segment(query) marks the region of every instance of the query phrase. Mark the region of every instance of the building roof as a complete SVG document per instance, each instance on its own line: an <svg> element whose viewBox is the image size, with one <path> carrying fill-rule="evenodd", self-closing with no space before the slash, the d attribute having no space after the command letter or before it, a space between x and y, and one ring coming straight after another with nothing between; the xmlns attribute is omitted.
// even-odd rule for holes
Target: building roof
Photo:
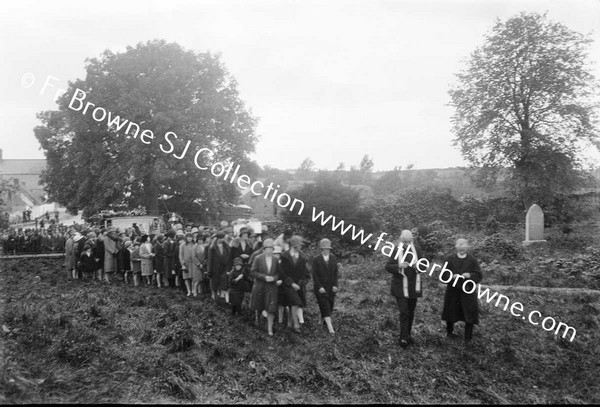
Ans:
<svg viewBox="0 0 600 407"><path fill-rule="evenodd" d="M46 168L46 159L0 159L0 175L14 177L20 175L40 175Z"/></svg>

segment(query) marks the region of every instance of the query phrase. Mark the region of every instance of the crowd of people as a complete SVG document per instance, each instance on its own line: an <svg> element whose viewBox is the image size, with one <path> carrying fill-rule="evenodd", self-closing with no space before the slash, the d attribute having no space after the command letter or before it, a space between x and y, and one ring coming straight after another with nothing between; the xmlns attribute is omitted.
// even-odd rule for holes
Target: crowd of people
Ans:
<svg viewBox="0 0 600 407"><path fill-rule="evenodd" d="M95 279L109 283L121 275L126 284L181 288L189 298L208 294L216 301L229 306L233 315L240 314L247 309L255 311L255 321L258 326L262 317L266 318L268 335L272 337L275 318L282 324L287 314L287 325L298 333L304 321L303 309L307 306L307 283L312 279L314 292L321 314L321 323L331 335L335 333L331 318L338 286L338 264L328 239L322 239L319 244L321 254L310 261L302 251L303 239L288 229L274 239L267 237L264 230L256 231L243 226L235 237L231 228L219 231L207 228L200 229L189 224L185 229L172 229L164 234L141 234L132 229L122 231L111 228L86 229L82 231L70 230L64 246L67 277L74 279Z"/></svg>
<svg viewBox="0 0 600 407"><path fill-rule="evenodd" d="M249 310L255 311L255 323L259 325L262 316L267 320L267 332L272 337L275 318L283 325L286 314L288 326L298 332L304 322L304 309L307 304L307 284L312 278L314 295L321 314L320 322L331 335L335 333L331 318L338 286L338 260L331 250L331 241L323 238L319 243L321 254L310 259L302 252L303 238L288 230L273 239L267 236L266 230L255 231L243 226L235 237L232 229L200 228L178 224L166 233L145 234L137 227L124 230L102 227L78 229L55 225L47 230L8 231L1 236L5 255L23 252L64 252L68 279L95 279L109 283L118 277L128 284L180 288L189 297L196 297L200 294L209 295L216 301L229 306L233 315ZM421 272L415 267L422 254L409 230L403 230L394 253L385 264L385 270L392 274L390 294L396 298L400 316L400 345L405 348L413 342L411 332L418 298L422 297ZM472 339L474 325L479 324L479 311L478 300L475 293L466 293L456 282L460 279L471 279L476 285L483 278L477 261L469 252L468 240L458 239L456 243L456 253L446 258L446 266L454 275L453 281L447 285L442 318L447 324L447 337L455 337L454 326L457 321L465 321L464 338L467 343Z"/></svg>
<svg viewBox="0 0 600 407"><path fill-rule="evenodd" d="M0 236L3 253L11 255L29 253L64 253L65 244L68 236L68 230L66 226L54 225L46 229L27 228L25 229L10 229L3 232Z"/></svg>

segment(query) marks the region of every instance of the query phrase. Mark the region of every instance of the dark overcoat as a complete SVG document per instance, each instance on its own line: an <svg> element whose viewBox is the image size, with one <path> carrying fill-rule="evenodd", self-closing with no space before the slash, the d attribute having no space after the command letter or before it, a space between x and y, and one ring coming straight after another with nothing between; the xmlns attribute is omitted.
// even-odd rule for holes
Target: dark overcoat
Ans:
<svg viewBox="0 0 600 407"><path fill-rule="evenodd" d="M297 260L294 262L290 253L290 251L287 251L281 255L281 274L280 279L283 281L282 286L283 290L282 297L283 303L278 304L285 306L297 306L306 307L306 285L310 279L310 273L305 256L300 252ZM300 290L295 290L291 285L294 283L300 286Z"/></svg>
<svg viewBox="0 0 600 407"><path fill-rule="evenodd" d="M213 291L226 290L228 289L228 278L227 274L231 269L232 264L230 252L230 248L224 241L222 245L223 250L221 253L216 242L210 246L208 254L208 271L211 281L211 286Z"/></svg>
<svg viewBox="0 0 600 407"><path fill-rule="evenodd" d="M464 279L459 279L458 283L454 284L452 279L447 285L444 301L444 306L442 314L442 320L449 322L465 321L466 323L479 324L479 307L477 293L477 288L473 293L468 294L463 291L463 287ZM471 254L467 254L466 258L460 259L456 253L446 258L447 265L446 268L450 270L455 274L470 273L470 277L466 280L473 280L476 284L480 283L482 279L482 275L480 267L477 261ZM467 291L472 291L472 284L466 284Z"/></svg>
<svg viewBox="0 0 600 407"><path fill-rule="evenodd" d="M338 285L338 268L337 259L334 255L330 253L328 262L326 263L322 255L317 255L314 259L312 264L313 286L314 293L318 293L320 288L324 288L328 293L332 292L332 288Z"/></svg>
<svg viewBox="0 0 600 407"><path fill-rule="evenodd" d="M167 281L175 276L171 273L175 270L175 258L178 257L178 250L179 248L175 241L171 238L166 238L162 245L163 249L163 264L162 268L164 281Z"/></svg>
<svg viewBox="0 0 600 407"><path fill-rule="evenodd" d="M422 258L422 251L418 246L413 245L417 258L412 266L406 267L404 270L404 275L402 275L399 265L398 253L399 247L395 247L393 254L388 260L385 267L386 271L392 274L391 289L391 295L392 295L398 298L417 298L422 297L422 286L419 271L416 269L417 261ZM415 255L412 250L404 258L407 263L411 264ZM407 293L405 293L404 288L405 280L406 278Z"/></svg>
<svg viewBox="0 0 600 407"><path fill-rule="evenodd" d="M242 265L242 269L236 270L234 266L230 273L229 282L230 286L229 291L229 298L231 306L240 305L243 303L244 295L245 292L249 292L250 288L250 283L248 280L250 273L247 265ZM242 277L239 281L235 281L240 274Z"/></svg>

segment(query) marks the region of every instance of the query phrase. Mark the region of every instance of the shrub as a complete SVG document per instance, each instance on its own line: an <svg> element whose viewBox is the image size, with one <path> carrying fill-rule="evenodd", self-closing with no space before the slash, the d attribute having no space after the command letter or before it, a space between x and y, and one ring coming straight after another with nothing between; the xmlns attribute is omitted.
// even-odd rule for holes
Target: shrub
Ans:
<svg viewBox="0 0 600 407"><path fill-rule="evenodd" d="M424 257L430 258L441 257L453 247L455 234L451 228L443 221L434 221L427 225L423 225L413 230L413 235L417 244L418 244L423 251Z"/></svg>
<svg viewBox="0 0 600 407"><path fill-rule="evenodd" d="M473 255L481 261L489 262L495 259L510 260L517 260L523 258L523 250L520 244L517 243L500 233L497 233L490 236L486 236L473 250Z"/></svg>

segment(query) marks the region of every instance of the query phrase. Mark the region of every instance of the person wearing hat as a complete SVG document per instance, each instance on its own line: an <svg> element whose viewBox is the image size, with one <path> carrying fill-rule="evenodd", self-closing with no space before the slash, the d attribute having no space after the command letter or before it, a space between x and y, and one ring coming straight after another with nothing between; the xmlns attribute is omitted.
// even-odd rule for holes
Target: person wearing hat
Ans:
<svg viewBox="0 0 600 407"><path fill-rule="evenodd" d="M140 281L141 267L140 244L140 242L136 239L132 245L133 249L132 248L130 259L131 257L131 266L133 277L134 286L138 286Z"/></svg>
<svg viewBox="0 0 600 407"><path fill-rule="evenodd" d="M105 228L101 228L100 233L97 239L96 238L96 243L93 249L93 255L96 261L96 269L93 278L101 281L104 279L103 274L105 255L105 241L107 232Z"/></svg>
<svg viewBox="0 0 600 407"><path fill-rule="evenodd" d="M231 255L232 259L239 257L241 258L243 262L247 265L250 257L253 251L252 246L248 238L248 232L246 227L242 227L239 232L239 236L232 240L231 251Z"/></svg>
<svg viewBox="0 0 600 407"><path fill-rule="evenodd" d="M187 286L181 283L183 279L183 266L180 259L179 254L182 245L185 245L186 241L186 237L185 233L180 233L176 233L175 248L175 255L174 259L175 271L175 286L180 288L182 291L187 290Z"/></svg>
<svg viewBox="0 0 600 407"><path fill-rule="evenodd" d="M325 323L330 334L335 334L333 327L331 317L334 306L334 302L335 296L338 291L338 266L336 257L331 252L331 243L329 239L324 238L319 241L319 247L321 250L321 255L315 257L312 264L313 286L314 293L317 301L323 322Z"/></svg>
<svg viewBox="0 0 600 407"><path fill-rule="evenodd" d="M232 315L239 314L241 313L241 308L244 298L245 293L248 291L248 279L247 281L248 270L246 265L240 256L233 259L233 267L230 273L229 280L230 287L229 290L229 298L232 311Z"/></svg>
<svg viewBox="0 0 600 407"><path fill-rule="evenodd" d="M248 228L249 241L253 251L253 253L260 249L262 245L261 236L255 232L252 228Z"/></svg>
<svg viewBox="0 0 600 407"><path fill-rule="evenodd" d="M283 306L291 306L291 318L294 331L299 332L300 328L300 324L304 324L303 313L303 309L306 305L306 285L310 279L310 275L306 258L301 251L302 245L302 237L296 235L289 239L290 249L282 254L281 259L282 278L285 289L284 301Z"/></svg>
<svg viewBox="0 0 600 407"><path fill-rule="evenodd" d="M293 235L293 231L290 229L286 229L283 233L279 235L275 241L275 245L281 246L284 253L290 249L290 245L289 242Z"/></svg>
<svg viewBox="0 0 600 407"><path fill-rule="evenodd" d="M153 246L153 254L154 252L153 263L154 274L156 281L157 287L163 287L162 281L164 264L164 249L163 247L164 237L161 233L154 237Z"/></svg>
<svg viewBox="0 0 600 407"><path fill-rule="evenodd" d="M230 247L234 236L233 227L228 227L223 230L223 231L225 234L224 242L225 241Z"/></svg>
<svg viewBox="0 0 600 407"><path fill-rule="evenodd" d="M278 286L278 323L283 324L286 311L288 316L288 327L292 327L290 307L288 306L282 306L285 302L286 288L283 284L281 273L277 282ZM275 245L274 247L273 254L276 258L281 268L281 256L283 251L281 246Z"/></svg>
<svg viewBox="0 0 600 407"><path fill-rule="evenodd" d="M200 234L197 242L199 254L202 258L201 273L199 285L201 294L211 294L211 289L210 280L208 276L208 254L209 246L210 234L207 229Z"/></svg>
<svg viewBox="0 0 600 407"><path fill-rule="evenodd" d="M140 247L139 252L141 259L141 273L142 277L145 277L146 285L151 285L151 281L153 274L153 260L154 254L152 245L149 240L149 235L143 234L141 238L141 243Z"/></svg>
<svg viewBox="0 0 600 407"><path fill-rule="evenodd" d="M199 275L200 272L201 260L197 254L197 247L194 241L194 237L193 233L189 232L186 235L186 242L180 246L179 253L179 259L182 269L182 275L187 291L187 295L188 297L192 295L192 275ZM197 296L196 291L193 296Z"/></svg>
<svg viewBox="0 0 600 407"><path fill-rule="evenodd" d="M123 266L124 282L128 284L131 271L131 256L132 244L131 239L127 238L124 242L123 247L120 252L121 259Z"/></svg>
<svg viewBox="0 0 600 407"><path fill-rule="evenodd" d="M204 279L204 270L206 267L206 246L204 236L203 234L198 233L193 236L197 236L195 239L194 255L197 260L198 267L193 269L192 276L192 292L194 296L198 296L199 287L202 283Z"/></svg>
<svg viewBox="0 0 600 407"><path fill-rule="evenodd" d="M65 262L64 264L67 271L67 278L69 279L73 278L73 272L76 263L76 259L73 252L74 248L74 242L73 238L76 233L71 229L69 232L69 236L65 244ZM6 254L9 250L5 250Z"/></svg>
<svg viewBox="0 0 600 407"><path fill-rule="evenodd" d="M86 243L83 247L83 250L80 256L79 261L80 269L82 273L82 277L87 280L87 279L91 279L92 275L95 270L95 260L92 254L92 246Z"/></svg>
<svg viewBox="0 0 600 407"><path fill-rule="evenodd" d="M197 227L193 227L191 233L192 233L194 238L194 242L197 242L198 240L199 233L200 233L198 228Z"/></svg>
<svg viewBox="0 0 600 407"><path fill-rule="evenodd" d="M111 277L116 270L116 256L118 252L116 241L117 237L116 232L114 228L110 228L104 240L104 278L107 283L110 283Z"/></svg>
<svg viewBox="0 0 600 407"><path fill-rule="evenodd" d="M163 282L166 287L174 285L175 273L175 260L176 251L176 243L174 239L176 231L172 229L165 234L165 240L163 244L164 253L163 268Z"/></svg>
<svg viewBox="0 0 600 407"><path fill-rule="evenodd" d="M268 335L273 337L273 327L275 316L278 308L278 285L280 270L277 258L273 256L274 244L273 239L266 239L263 243L263 253L257 256L252 264L251 272L251 276L255 281L252 292L250 308L255 311L255 322L258 327L260 313L266 314Z"/></svg>
<svg viewBox="0 0 600 407"><path fill-rule="evenodd" d="M73 251L75 260L77 258L77 263L73 271L73 278L78 280L81 276L82 271L79 266L79 261L80 257L83 252L83 248L86 240L82 234L78 232L76 232L73 239L74 243L74 247Z"/></svg>
<svg viewBox="0 0 600 407"><path fill-rule="evenodd" d="M225 234L222 230L216 233L216 239L211 245L208 252L208 274L211 281L212 298L216 299L217 297L225 299L225 303L229 303L228 281L228 277L227 273L231 270L231 249L224 240Z"/></svg>

